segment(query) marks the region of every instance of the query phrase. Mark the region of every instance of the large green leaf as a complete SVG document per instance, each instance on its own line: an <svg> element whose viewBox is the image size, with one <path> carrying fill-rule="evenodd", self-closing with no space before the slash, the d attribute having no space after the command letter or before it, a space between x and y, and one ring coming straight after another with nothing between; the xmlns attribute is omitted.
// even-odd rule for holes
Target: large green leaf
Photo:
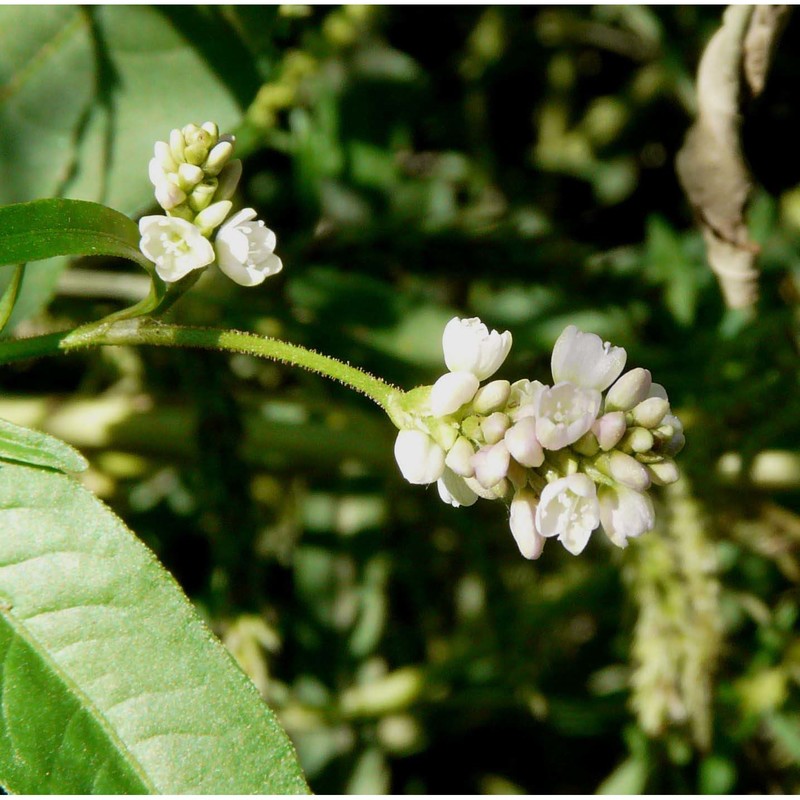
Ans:
<svg viewBox="0 0 800 800"><path fill-rule="evenodd" d="M47 434L14 424L0 418L0 459L17 461L28 464L47 467L64 471L80 472L86 469L88 464L83 456L71 446L60 440Z"/></svg>
<svg viewBox="0 0 800 800"><path fill-rule="evenodd" d="M77 139L82 121L95 92L96 77L94 48L89 17L83 9L69 6L1 6L0 11L0 167L0 204L19 202L56 194L73 166Z"/></svg>
<svg viewBox="0 0 800 800"><path fill-rule="evenodd" d="M154 793L303 793L308 791L288 739L254 687L196 615L188 600L146 547L99 501L66 475L18 465L0 466L0 677L3 703L0 718L0 783L15 793L149 792Z"/></svg>
<svg viewBox="0 0 800 800"><path fill-rule="evenodd" d="M149 270L154 267L139 251L140 234L137 225L122 214L99 204L76 200L50 199L0 207L0 265L31 261L64 255L108 255L129 258Z"/></svg>

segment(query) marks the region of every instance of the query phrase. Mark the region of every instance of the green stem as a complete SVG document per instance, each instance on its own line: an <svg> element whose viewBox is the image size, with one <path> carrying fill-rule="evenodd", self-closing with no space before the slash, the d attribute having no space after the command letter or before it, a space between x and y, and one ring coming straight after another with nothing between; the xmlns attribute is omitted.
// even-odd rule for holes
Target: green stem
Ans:
<svg viewBox="0 0 800 800"><path fill-rule="evenodd" d="M0 363L4 363L95 346L130 345L168 346L198 348L248 354L300 367L335 380L367 396L384 409L394 421L398 399L404 394L401 390L361 370L330 357L284 341L233 330L220 330L164 324L150 319L136 318L90 324L76 330L24 339L0 341Z"/></svg>

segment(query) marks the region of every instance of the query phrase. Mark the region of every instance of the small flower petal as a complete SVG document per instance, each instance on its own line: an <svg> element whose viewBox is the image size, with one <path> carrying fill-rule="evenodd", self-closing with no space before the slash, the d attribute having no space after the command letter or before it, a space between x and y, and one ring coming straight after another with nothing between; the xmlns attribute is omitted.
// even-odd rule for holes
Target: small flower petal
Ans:
<svg viewBox="0 0 800 800"><path fill-rule="evenodd" d="M463 478L459 476L449 469L445 468L444 472L437 482L437 486L440 497L444 502L449 504L456 508L461 506L468 507L474 504L478 500L478 495L468 486Z"/></svg>
<svg viewBox="0 0 800 800"><path fill-rule="evenodd" d="M512 457L520 464L526 467L540 467L544 460L544 454L542 446L536 436L536 420L532 417L524 417L505 433L504 439Z"/></svg>
<svg viewBox="0 0 800 800"><path fill-rule="evenodd" d="M542 492L536 514L536 526L541 535L545 537L557 536L567 550L574 555L581 553L587 544L592 532L599 525L599 506L594 482L584 474L578 473L550 482Z"/></svg>
<svg viewBox="0 0 800 800"><path fill-rule="evenodd" d="M623 486L613 487L605 486L600 489L598 497L601 523L609 539L620 548L627 547L627 539L637 537L654 527L655 517L652 501L646 493L641 493Z"/></svg>
<svg viewBox="0 0 800 800"><path fill-rule="evenodd" d="M465 371L472 372L481 382L496 372L505 360L510 350L512 342L511 333L507 331L501 334L494 330L490 333L485 324L477 318L462 319L455 317L449 321L445 328L442 341L445 361L449 370L453 372Z"/></svg>
<svg viewBox="0 0 800 800"><path fill-rule="evenodd" d="M215 246L219 268L236 283L245 286L259 285L268 277L281 271L283 262L273 253L276 243L276 235L260 220L255 220L256 212L251 208L246 208L237 213L220 228L215 240Z"/></svg>
<svg viewBox="0 0 800 800"><path fill-rule="evenodd" d="M551 362L552 372L555 383L567 381L583 388L602 391L610 386L617 378L624 368L627 357L626 351L620 347L612 347L609 343L605 343L595 334L582 332L572 325L564 330L554 345Z"/></svg>

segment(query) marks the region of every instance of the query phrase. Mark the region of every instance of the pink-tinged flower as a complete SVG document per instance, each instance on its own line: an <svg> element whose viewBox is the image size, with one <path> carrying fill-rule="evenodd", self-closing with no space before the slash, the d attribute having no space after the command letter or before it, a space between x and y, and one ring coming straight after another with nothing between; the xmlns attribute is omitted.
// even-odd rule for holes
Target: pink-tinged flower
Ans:
<svg viewBox="0 0 800 800"><path fill-rule="evenodd" d="M536 512L535 525L540 534L545 537L557 536L567 550L574 555L580 554L588 542L592 532L600 523L600 510L594 482L584 474L576 473L549 483L542 492Z"/></svg>
<svg viewBox="0 0 800 800"><path fill-rule="evenodd" d="M545 449L558 450L575 442L592 428L599 412L602 398L598 390L581 388L571 383L564 382L542 391L538 396L536 406L536 435L538 440Z"/></svg>

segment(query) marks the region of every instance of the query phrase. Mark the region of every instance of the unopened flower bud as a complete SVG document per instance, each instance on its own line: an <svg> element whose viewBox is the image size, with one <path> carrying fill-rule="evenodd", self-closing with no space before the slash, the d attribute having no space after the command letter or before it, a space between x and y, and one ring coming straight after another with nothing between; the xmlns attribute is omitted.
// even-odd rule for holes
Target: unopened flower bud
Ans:
<svg viewBox="0 0 800 800"><path fill-rule="evenodd" d="M168 172L173 172L177 170L178 165L171 153L170 145L162 141L155 142L154 153L155 158L164 171Z"/></svg>
<svg viewBox="0 0 800 800"><path fill-rule="evenodd" d="M210 152L203 167L206 173L212 176L216 176L228 162L233 152L233 145L228 142L220 142L213 147Z"/></svg>
<svg viewBox="0 0 800 800"><path fill-rule="evenodd" d="M402 474L406 480L413 484L429 484L435 482L441 477L444 470L444 451L425 432L417 430L401 430L398 434L395 444L394 451L395 457Z"/></svg>
<svg viewBox="0 0 800 800"><path fill-rule="evenodd" d="M545 540L538 531L535 520L538 503L538 498L531 488L521 488L515 494L510 507L510 529L521 554L528 559L536 559L541 555Z"/></svg>
<svg viewBox="0 0 800 800"><path fill-rule="evenodd" d="M187 162L199 166L205 161L208 155L208 148L199 143L194 143L196 144L187 145L184 150L184 157Z"/></svg>
<svg viewBox="0 0 800 800"><path fill-rule="evenodd" d="M442 501L455 507L468 507L474 504L478 500L478 495L470 489L463 478L446 468L437 482L437 487Z"/></svg>
<svg viewBox="0 0 800 800"><path fill-rule="evenodd" d="M473 399L473 408L477 414L485 414L502 409L506 404L509 398L511 390L511 385L509 381L505 380L495 380L480 388Z"/></svg>
<svg viewBox="0 0 800 800"><path fill-rule="evenodd" d="M500 441L510 426L511 422L508 416L500 412L495 412L481 421L481 429L484 440L487 444L494 444Z"/></svg>
<svg viewBox="0 0 800 800"><path fill-rule="evenodd" d="M526 467L539 467L544 461L544 451L536 436L536 420L532 417L524 417L514 424L505 434L504 440L510 453L517 462Z"/></svg>
<svg viewBox="0 0 800 800"><path fill-rule="evenodd" d="M634 368L620 377L611 387L608 391L605 402L605 409L609 411L619 410L626 411L631 409L647 397L652 383L651 373L647 370L642 368Z"/></svg>
<svg viewBox="0 0 800 800"><path fill-rule="evenodd" d="M609 465L611 476L620 483L632 489L639 491L643 491L649 487L650 483L650 477L645 466L640 463L630 456L619 451L614 451L610 457Z"/></svg>
<svg viewBox="0 0 800 800"><path fill-rule="evenodd" d="M506 476L510 459L509 452L503 441L493 445L485 447L473 455L472 463L475 470L475 478L485 489L491 489Z"/></svg>
<svg viewBox="0 0 800 800"><path fill-rule="evenodd" d="M195 219L195 225L206 235L223 222L230 212L233 204L229 201L223 201L212 204L199 213Z"/></svg>
<svg viewBox="0 0 800 800"><path fill-rule="evenodd" d="M218 141L219 137L219 130L217 124L212 121L208 121L201 124L202 129L206 131L210 135L214 142Z"/></svg>
<svg viewBox="0 0 800 800"><path fill-rule="evenodd" d="M189 196L189 205L197 212L204 210L215 199L216 189L216 179L212 178L208 178L200 183L194 188Z"/></svg>
<svg viewBox="0 0 800 800"><path fill-rule="evenodd" d="M163 179L155 188L155 197L160 206L166 210L169 210L183 203L186 199L186 194L178 186L167 179Z"/></svg>
<svg viewBox="0 0 800 800"><path fill-rule="evenodd" d="M170 132L169 141L169 147L173 160L178 164L185 162L186 160L184 153L186 143L180 130L174 129Z"/></svg>
<svg viewBox="0 0 800 800"><path fill-rule="evenodd" d="M572 449L579 454L591 457L597 454L600 449L598 441L595 435L590 430L582 436L582 437L572 444Z"/></svg>
<svg viewBox="0 0 800 800"><path fill-rule="evenodd" d="M218 182L216 193L216 200L226 200L231 198L235 192L242 173L242 163L240 159L236 159L226 164L217 176Z"/></svg>
<svg viewBox="0 0 800 800"><path fill-rule="evenodd" d="M148 175L151 182L154 186L158 186L163 181L167 180L167 174L157 158L152 158L148 164Z"/></svg>
<svg viewBox="0 0 800 800"><path fill-rule="evenodd" d="M666 459L660 462L650 464L646 467L653 483L657 485L667 485L676 482L680 476L675 462L669 459Z"/></svg>
<svg viewBox="0 0 800 800"><path fill-rule="evenodd" d="M433 416L441 417L454 413L463 405L473 398L479 386L478 378L472 372L461 371L445 373L433 385L430 396L430 408Z"/></svg>
<svg viewBox="0 0 800 800"><path fill-rule="evenodd" d="M184 191L191 191L204 177L204 173L202 169L195 165L184 163L179 166L178 171L178 178L179 184Z"/></svg>
<svg viewBox="0 0 800 800"><path fill-rule="evenodd" d="M193 123L189 123L181 129L182 134L187 145L194 143L196 134L201 129Z"/></svg>
<svg viewBox="0 0 800 800"><path fill-rule="evenodd" d="M474 477L474 468L472 465L472 458L474 454L474 450L473 446L469 440L462 436L458 438L448 452L445 461L446 466L455 473L463 477Z"/></svg>
<svg viewBox="0 0 800 800"><path fill-rule="evenodd" d="M632 411L632 417L635 423L645 428L655 428L669 411L669 402L665 399L657 397L652 397L639 403Z"/></svg>
<svg viewBox="0 0 800 800"><path fill-rule="evenodd" d="M605 451L613 449L621 439L626 430L625 414L621 411L616 411L605 414L596 420L592 427L593 432L597 438L600 448Z"/></svg>
<svg viewBox="0 0 800 800"><path fill-rule="evenodd" d="M620 448L625 451L637 453L645 453L651 450L654 444L654 439L653 435L648 429L640 427L635 427L628 430L625 436L620 443Z"/></svg>

